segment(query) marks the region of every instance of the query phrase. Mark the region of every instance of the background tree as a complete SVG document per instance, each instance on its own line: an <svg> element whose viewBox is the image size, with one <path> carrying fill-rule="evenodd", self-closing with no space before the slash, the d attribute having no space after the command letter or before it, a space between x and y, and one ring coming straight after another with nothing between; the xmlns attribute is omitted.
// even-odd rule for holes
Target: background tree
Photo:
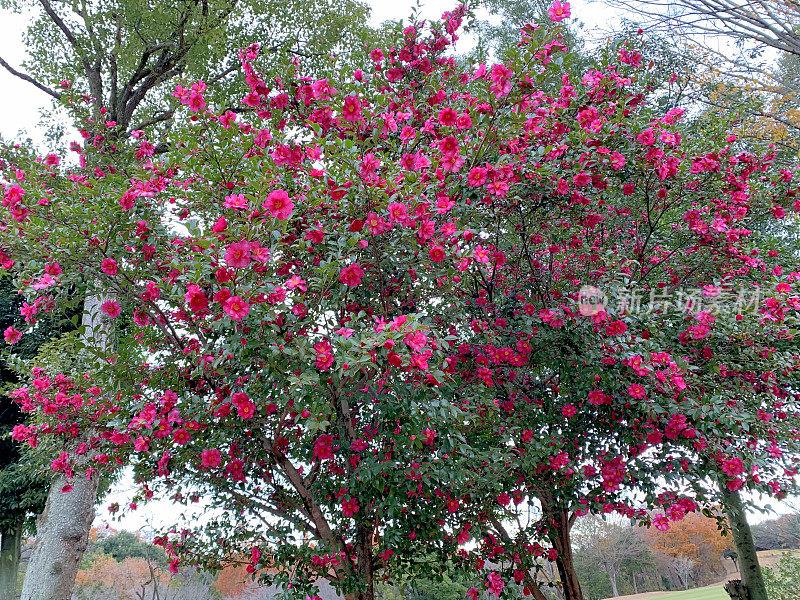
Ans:
<svg viewBox="0 0 800 600"><path fill-rule="evenodd" d="M791 76L800 48L797 25L800 21L800 13L796 4L792 2L765 0L746 2L738 0L679 0L675 3L658 0L610 0L607 4L625 9L649 30L669 31L678 36L680 43L689 46L703 66L692 77L695 86L693 97L696 102L722 110L739 110L747 121L740 129L742 135L775 143L797 153L800 122L793 107L796 101L796 86Z"/></svg>
<svg viewBox="0 0 800 600"><path fill-rule="evenodd" d="M629 576L637 566L651 563L650 551L643 535L643 529L624 522L611 522L598 517L587 517L581 520L579 532L575 534L575 542L585 559L601 567L607 575L612 596L619 596L619 581L624 576Z"/></svg>
<svg viewBox="0 0 800 600"><path fill-rule="evenodd" d="M800 548L800 515L795 512L774 518L765 520L753 526L753 532L756 548L760 550L789 549L795 549Z"/></svg>
<svg viewBox="0 0 800 600"><path fill-rule="evenodd" d="M174 0L164 3L145 3L122 0L111 2L54 3L49 0L4 0L3 9L28 11L32 22L24 37L28 58L19 69L0 59L0 64L14 75L27 81L69 109L71 124L85 131L89 144L105 139L116 140L126 137L131 131L167 126L177 104L170 91L176 76L203 80L223 100L230 75L238 68L236 50L257 42L279 63L293 56L302 56L311 66L329 63L331 55L349 58L376 34L365 24L370 10L358 1L295 2L219 0ZM87 128L87 116L96 124Z"/></svg>
<svg viewBox="0 0 800 600"><path fill-rule="evenodd" d="M651 529L646 532L653 552L669 557L681 581L682 586L687 590L690 583L690 577L696 580L698 585L703 585L720 580L726 573L721 560L724 552L733 546L730 536L723 537L720 532L718 520L694 513L681 520L673 523L667 531Z"/></svg>

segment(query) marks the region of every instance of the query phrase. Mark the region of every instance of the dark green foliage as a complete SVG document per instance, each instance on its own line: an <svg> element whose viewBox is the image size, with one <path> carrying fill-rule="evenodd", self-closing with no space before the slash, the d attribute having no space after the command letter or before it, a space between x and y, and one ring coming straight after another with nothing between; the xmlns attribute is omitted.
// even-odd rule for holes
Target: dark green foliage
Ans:
<svg viewBox="0 0 800 600"><path fill-rule="evenodd" d="M774 569L764 568L764 577L768 595L771 600L796 600L800 595L800 557L793 555L789 553L785 553L779 560Z"/></svg>
<svg viewBox="0 0 800 600"><path fill-rule="evenodd" d="M467 596L467 591L472 587L480 587L480 584L474 581L465 573L457 571L448 565L440 578L426 577L417 578L404 584L392 586L384 585L378 587L378 597L382 600L464 600Z"/></svg>

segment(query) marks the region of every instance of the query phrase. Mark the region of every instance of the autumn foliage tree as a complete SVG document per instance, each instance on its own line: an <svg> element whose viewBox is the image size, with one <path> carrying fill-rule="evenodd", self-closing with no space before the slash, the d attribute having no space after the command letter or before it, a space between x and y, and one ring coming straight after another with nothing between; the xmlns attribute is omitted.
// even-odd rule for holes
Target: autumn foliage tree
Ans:
<svg viewBox="0 0 800 600"><path fill-rule="evenodd" d="M726 549L732 548L732 541L729 536L722 537L717 519L697 514L689 514L684 520L674 523L668 531L648 530L647 534L651 549L656 553L668 558L679 577L683 586L688 586L689 578L698 585L702 585L715 582L724 577L725 573L722 563L723 554ZM688 564L691 568L684 572L680 568L681 563Z"/></svg>

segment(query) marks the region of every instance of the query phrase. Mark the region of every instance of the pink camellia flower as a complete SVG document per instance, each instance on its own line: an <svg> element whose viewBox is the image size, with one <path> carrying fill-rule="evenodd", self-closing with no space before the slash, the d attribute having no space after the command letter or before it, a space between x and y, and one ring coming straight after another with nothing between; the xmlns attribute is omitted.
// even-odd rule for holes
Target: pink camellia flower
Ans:
<svg viewBox="0 0 800 600"><path fill-rule="evenodd" d="M222 115L218 117L218 121L223 127L223 128L227 129L236 121L237 117L236 113L229 110Z"/></svg>
<svg viewBox="0 0 800 600"><path fill-rule="evenodd" d="M10 326L4 330L4 337L5 341L9 344L15 344L19 342L22 336L21 332L12 326Z"/></svg>
<svg viewBox="0 0 800 600"><path fill-rule="evenodd" d="M205 100L201 92L196 91L192 91L189 95L185 103L186 103L190 110L194 112L199 112L205 109L206 105Z"/></svg>
<svg viewBox="0 0 800 600"><path fill-rule="evenodd" d="M224 301L223 310L235 321L239 321L249 313L250 305L239 296L233 296Z"/></svg>
<svg viewBox="0 0 800 600"><path fill-rule="evenodd" d="M443 247L437 245L433 247L429 250L429 255L430 259L434 262L441 262L445 259L446 255L445 251Z"/></svg>
<svg viewBox="0 0 800 600"><path fill-rule="evenodd" d="M222 462L220 450L216 449L211 449L209 450L205 450L201 452L201 457L202 465L207 468L215 468L219 466Z"/></svg>
<svg viewBox="0 0 800 600"><path fill-rule="evenodd" d="M571 13L571 8L569 2L565 2L562 4L559 0L555 0L552 5L548 9L548 14L553 22L560 22L570 17Z"/></svg>
<svg viewBox="0 0 800 600"><path fill-rule="evenodd" d="M101 269L106 275L113 276L117 274L118 270L118 266L116 261L112 258L105 258L101 263Z"/></svg>
<svg viewBox="0 0 800 600"><path fill-rule="evenodd" d="M645 388L640 384L631 384L628 388L628 393L631 397L639 399L643 399L646 394Z"/></svg>
<svg viewBox="0 0 800 600"><path fill-rule="evenodd" d="M286 220L291 216L294 206L294 204L285 190L280 189L270 192L264 204L264 208L269 211L272 216L279 220Z"/></svg>
<svg viewBox="0 0 800 600"><path fill-rule="evenodd" d="M401 224L405 223L408 219L408 207L403 203L392 203L388 205L388 210L390 218L393 222L397 222Z"/></svg>
<svg viewBox="0 0 800 600"><path fill-rule="evenodd" d="M101 305L101 310L112 318L117 318L121 313L121 309L120 304L116 301L107 301Z"/></svg>
<svg viewBox="0 0 800 600"><path fill-rule="evenodd" d="M248 209L248 202L243 194L234 194L226 196L225 200L223 204L226 208L243 209Z"/></svg>
<svg viewBox="0 0 800 600"><path fill-rule="evenodd" d="M361 103L356 96L349 96L345 98L341 114L344 120L352 122L357 121L361 119Z"/></svg>
<svg viewBox="0 0 800 600"><path fill-rule="evenodd" d="M245 268L251 263L250 246L249 242L242 241L240 242L232 243L227 249L225 253L225 260L227 265L234 268Z"/></svg>
<svg viewBox="0 0 800 600"><path fill-rule="evenodd" d="M440 111L438 117L439 122L444 126L452 126L456 124L458 118L458 114L452 107L447 107Z"/></svg>
<svg viewBox="0 0 800 600"><path fill-rule="evenodd" d="M362 268L356 263L344 268L340 273L338 280L346 286L355 287L360 285L364 272Z"/></svg>
<svg viewBox="0 0 800 600"><path fill-rule="evenodd" d="M494 572L490 572L487 577L485 585L489 592L499 598L504 588L504 582L502 578L498 573Z"/></svg>
<svg viewBox="0 0 800 600"><path fill-rule="evenodd" d="M598 406L603 404L610 403L611 398L610 398L600 390L591 390L588 395L588 403Z"/></svg>
<svg viewBox="0 0 800 600"><path fill-rule="evenodd" d="M215 233L220 233L224 232L227 228L227 222L224 216L221 216L211 229Z"/></svg>
<svg viewBox="0 0 800 600"><path fill-rule="evenodd" d="M669 520L665 515L661 514L657 514L653 516L653 525L660 531L668 531L670 528Z"/></svg>
<svg viewBox="0 0 800 600"><path fill-rule="evenodd" d="M237 412L240 417L244 419L248 419L253 417L255 413L256 406L250 399L241 401L237 405Z"/></svg>

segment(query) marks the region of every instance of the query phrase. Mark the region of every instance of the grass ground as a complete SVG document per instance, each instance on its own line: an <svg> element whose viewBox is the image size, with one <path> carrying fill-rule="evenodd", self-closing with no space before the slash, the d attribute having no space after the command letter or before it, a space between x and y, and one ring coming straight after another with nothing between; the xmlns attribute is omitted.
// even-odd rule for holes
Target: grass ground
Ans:
<svg viewBox="0 0 800 600"><path fill-rule="evenodd" d="M713 586L678 592L672 592L657 596L658 600L730 600L729 596L725 592L722 585Z"/></svg>
<svg viewBox="0 0 800 600"><path fill-rule="evenodd" d="M721 583L716 585L676 592L652 592L606 599L607 600L730 600ZM762 567L774 567L775 564L785 552L800 556L800 549L794 550L771 550L758 552L759 561ZM728 570L728 574L725 580L738 579L739 575L734 571L732 561L726 561L725 565Z"/></svg>

